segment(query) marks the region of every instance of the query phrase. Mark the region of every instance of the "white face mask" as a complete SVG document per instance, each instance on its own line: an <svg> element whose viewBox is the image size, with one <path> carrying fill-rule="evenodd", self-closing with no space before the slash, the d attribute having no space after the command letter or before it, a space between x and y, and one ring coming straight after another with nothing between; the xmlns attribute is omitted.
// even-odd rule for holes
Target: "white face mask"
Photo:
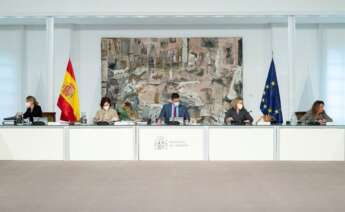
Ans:
<svg viewBox="0 0 345 212"><path fill-rule="evenodd" d="M179 102L175 102L174 104L177 108L179 106Z"/></svg>
<svg viewBox="0 0 345 212"><path fill-rule="evenodd" d="M26 108L30 108L31 107L31 103L30 102L26 102L25 105Z"/></svg>
<svg viewBox="0 0 345 212"><path fill-rule="evenodd" d="M240 111L243 107L243 104L238 104L237 107Z"/></svg>
<svg viewBox="0 0 345 212"><path fill-rule="evenodd" d="M110 109L110 106L103 106L103 109L107 111Z"/></svg>

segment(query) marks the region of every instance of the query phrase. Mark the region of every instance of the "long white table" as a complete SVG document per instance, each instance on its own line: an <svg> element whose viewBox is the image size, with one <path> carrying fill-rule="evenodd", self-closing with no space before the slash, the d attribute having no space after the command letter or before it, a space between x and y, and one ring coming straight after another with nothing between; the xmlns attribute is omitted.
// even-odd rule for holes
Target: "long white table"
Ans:
<svg viewBox="0 0 345 212"><path fill-rule="evenodd" d="M83 127L73 127L69 128L66 139L68 148L66 152L66 159L75 160L133 160L137 159L136 154L135 127L105 127L85 126Z"/></svg>
<svg viewBox="0 0 345 212"><path fill-rule="evenodd" d="M29 126L0 126L0 160L210 160L214 161L225 160L297 160L320 161L345 161L345 126L240 126L101 126L43 126L39 127Z"/></svg>
<svg viewBox="0 0 345 212"><path fill-rule="evenodd" d="M275 150L276 146L275 141L275 131L274 127L259 127L248 126L244 127L209 127L209 159L212 160L274 160L276 156Z"/></svg>
<svg viewBox="0 0 345 212"><path fill-rule="evenodd" d="M45 128L37 127L0 127L0 159L3 160L63 160L64 158L64 128L60 127L43 127Z"/></svg>
<svg viewBox="0 0 345 212"><path fill-rule="evenodd" d="M164 127L138 127L139 158L139 159L144 160L204 160L207 156L207 147L205 143L205 127L193 126L188 127L172 126L166 126Z"/></svg>
<svg viewBox="0 0 345 212"><path fill-rule="evenodd" d="M279 133L278 140L277 142L279 146L279 152L278 152L280 160L299 160L308 161L312 160L327 161L344 161L344 152L345 128L333 127L303 127L298 128L294 127L279 127L278 133Z"/></svg>

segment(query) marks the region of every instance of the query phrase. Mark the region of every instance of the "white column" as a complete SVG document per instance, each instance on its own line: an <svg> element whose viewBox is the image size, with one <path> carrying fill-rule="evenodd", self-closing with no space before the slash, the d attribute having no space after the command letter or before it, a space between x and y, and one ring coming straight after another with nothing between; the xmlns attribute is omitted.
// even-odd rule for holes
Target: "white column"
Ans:
<svg viewBox="0 0 345 212"><path fill-rule="evenodd" d="M290 15L289 17L288 15L288 116L290 116L285 119L289 120L295 111L295 100L294 102L295 94L295 85L294 81L295 79L294 75L295 65L295 57L296 37L296 20L295 16Z"/></svg>
<svg viewBox="0 0 345 212"><path fill-rule="evenodd" d="M46 21L47 47L47 53L48 61L47 68L48 74L47 72L48 80L48 97L47 95L48 101L47 110L49 110L49 112L54 112L55 110L54 90L54 17L47 17Z"/></svg>
<svg viewBox="0 0 345 212"><path fill-rule="evenodd" d="M326 83L322 80L325 79L326 79L326 72L322 70L326 70L326 66L325 61L323 58L326 58L326 52L323 50L325 49L324 42L324 25L320 24L318 24L318 38L317 36L318 44L318 50L319 52L318 57L319 67L317 71L318 71L318 79L317 83L319 86L319 88L317 98L320 99L326 99L326 92L325 94L326 88Z"/></svg>

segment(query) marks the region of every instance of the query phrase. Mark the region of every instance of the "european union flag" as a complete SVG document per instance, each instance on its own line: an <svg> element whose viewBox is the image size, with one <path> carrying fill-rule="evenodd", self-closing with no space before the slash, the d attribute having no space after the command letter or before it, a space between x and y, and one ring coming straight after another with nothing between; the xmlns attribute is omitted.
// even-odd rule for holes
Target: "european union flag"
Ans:
<svg viewBox="0 0 345 212"><path fill-rule="evenodd" d="M263 114L265 115L269 115L273 118L272 122L273 121L278 124L282 124L283 122L283 117L281 107L280 95L279 90L275 66L273 58L272 60L267 78L262 98L260 108Z"/></svg>

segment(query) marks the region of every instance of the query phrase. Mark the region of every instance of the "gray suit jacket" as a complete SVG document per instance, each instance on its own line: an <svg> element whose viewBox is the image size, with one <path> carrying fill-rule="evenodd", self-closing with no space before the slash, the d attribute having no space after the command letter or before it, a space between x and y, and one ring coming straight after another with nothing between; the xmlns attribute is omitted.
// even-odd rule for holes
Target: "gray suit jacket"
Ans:
<svg viewBox="0 0 345 212"><path fill-rule="evenodd" d="M332 118L327 115L326 112L321 113L319 116L314 116L311 110L307 112L300 120L301 121L307 123L317 122L322 119L326 120L326 122L331 122L333 121Z"/></svg>

